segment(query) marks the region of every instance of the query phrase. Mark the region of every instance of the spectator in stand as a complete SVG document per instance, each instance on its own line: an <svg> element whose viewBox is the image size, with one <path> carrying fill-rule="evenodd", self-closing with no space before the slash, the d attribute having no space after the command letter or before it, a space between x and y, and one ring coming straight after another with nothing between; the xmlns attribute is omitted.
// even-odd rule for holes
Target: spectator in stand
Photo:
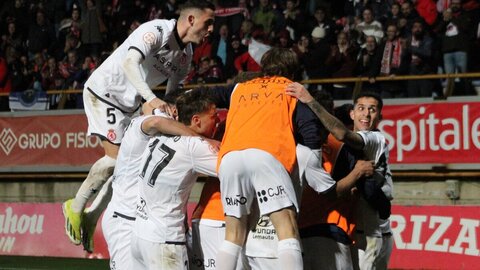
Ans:
<svg viewBox="0 0 480 270"><path fill-rule="evenodd" d="M462 13L461 0L451 0L450 8L444 11L443 16L443 20L439 25L439 32L441 39L445 73L452 74L457 70L462 73L467 72L468 46L468 41L471 41L469 30L470 32L471 22L469 17Z"/></svg>
<svg viewBox="0 0 480 270"><path fill-rule="evenodd" d="M394 2L390 7L390 10L380 18L380 23L381 21L382 25L398 24L398 22L400 18L402 15L400 9L401 11L401 7L399 3L398 2Z"/></svg>
<svg viewBox="0 0 480 270"><path fill-rule="evenodd" d="M363 11L362 15L363 17L363 21L356 26L356 30L357 30L360 36L361 43L362 43L366 36L373 36L376 38L377 42L380 42L384 36L382 25L379 21L374 20L374 15L372 9L371 9L367 7Z"/></svg>
<svg viewBox="0 0 480 270"><path fill-rule="evenodd" d="M17 25L17 30L19 34L25 38L28 33L28 25L30 22L26 17L28 10L25 5L25 1L19 0L15 0L11 1L3 1L3 7L0 12L0 24L5 25L10 22L15 22Z"/></svg>
<svg viewBox="0 0 480 270"><path fill-rule="evenodd" d="M285 4L285 8L282 13L283 13L283 18L285 21L286 29L289 33L289 36L293 38L297 37L301 33L306 32L305 21L305 16L298 7L295 0L287 0Z"/></svg>
<svg viewBox="0 0 480 270"><path fill-rule="evenodd" d="M308 76L308 79L319 79L328 77L328 72L325 63L327 57L330 51L330 46L328 42L325 38L325 29L321 27L315 27L311 34L312 41L300 60L300 62L305 68L306 75Z"/></svg>
<svg viewBox="0 0 480 270"><path fill-rule="evenodd" d="M388 76L393 77L396 75L402 75L408 73L409 62L408 55L405 44L399 37L396 25L388 25L386 33L387 40L381 45L380 51L382 55L379 68L379 76ZM406 95L403 81L382 81L380 84L382 98L390 98L405 97Z"/></svg>
<svg viewBox="0 0 480 270"><path fill-rule="evenodd" d="M210 70L210 58L206 56L207 57L202 57L199 62L198 67L196 70L194 75L190 82L196 84L200 84L207 83L208 78Z"/></svg>
<svg viewBox="0 0 480 270"><path fill-rule="evenodd" d="M33 60L34 60L31 66L31 71L30 71L33 77L33 88L37 91L47 90L43 89L41 84L42 80L41 70L45 64L45 58L44 54L40 53L36 53L35 55L34 53Z"/></svg>
<svg viewBox="0 0 480 270"><path fill-rule="evenodd" d="M309 35L307 34L303 34L299 36L297 41L294 45L293 43L292 50L297 54L297 58L299 59L302 59L304 54L308 51L308 49L310 42Z"/></svg>
<svg viewBox="0 0 480 270"><path fill-rule="evenodd" d="M344 32L340 32L337 36L337 44L330 46L330 53L327 58L325 64L329 70L332 78L353 77L356 63L356 59L358 52L358 50L354 43L351 42L348 35ZM341 99L346 100L351 100L353 92L353 88L351 84L338 83L333 85L332 97L337 100Z"/></svg>
<svg viewBox="0 0 480 270"><path fill-rule="evenodd" d="M81 32L80 31L81 20L80 17L80 12L79 8L75 7L74 7L69 18L65 18L65 19L61 21L59 29L57 34L58 34L58 47L63 45L69 35L73 35L78 39L80 39Z"/></svg>
<svg viewBox="0 0 480 270"><path fill-rule="evenodd" d="M17 28L17 23L14 21L10 21L7 25L7 32L1 36L1 42L0 49L7 54L7 51L12 50L16 53L21 53L24 49L24 38Z"/></svg>
<svg viewBox="0 0 480 270"><path fill-rule="evenodd" d="M101 7L96 4L95 0L79 0L80 4L81 14L82 18L81 29L82 32L81 37L82 45L84 48L87 55L100 55L102 47L103 35L107 30L101 14Z"/></svg>
<svg viewBox="0 0 480 270"><path fill-rule="evenodd" d="M233 55L233 59L235 59L247 51L247 47L241 43L241 40L239 36L237 35L232 35L231 39L231 43ZM227 63L227 66L232 65L233 65L233 61L232 63ZM236 73L234 72L230 72L230 74Z"/></svg>
<svg viewBox="0 0 480 270"><path fill-rule="evenodd" d="M325 8L321 6L320 6L315 9L314 16L313 20L309 20L309 29L311 32L314 28L319 27L323 28L325 32L325 39L329 42L335 43L335 39L336 35L335 30L335 22L328 17L327 16L327 12Z"/></svg>
<svg viewBox="0 0 480 270"><path fill-rule="evenodd" d="M412 31L412 36L407 41L407 49L411 56L409 72L410 75L418 75L431 74L435 71L432 65L433 47L433 40L426 32L423 20L419 19L413 23L411 33ZM432 80L411 80L407 82L407 97L432 97L433 85Z"/></svg>
<svg viewBox="0 0 480 270"><path fill-rule="evenodd" d="M381 56L375 37L371 36L367 36L364 46L360 51L357 60L355 74L362 77L368 77L370 82L362 84L362 90L367 90L375 92L379 92L378 84L375 83L375 76L377 75L378 69L377 67L380 66Z"/></svg>
<svg viewBox="0 0 480 270"><path fill-rule="evenodd" d="M276 39L275 44L276 47L285 48L291 48L292 46L292 41L290 37L289 32L286 30L282 30L278 35Z"/></svg>
<svg viewBox="0 0 480 270"><path fill-rule="evenodd" d="M62 77L62 75L59 68L58 67L57 62L54 57L52 57L52 56L48 58L46 65L43 66L41 71L42 79L42 88L47 90L56 89L57 87L55 83L57 79Z"/></svg>
<svg viewBox="0 0 480 270"><path fill-rule="evenodd" d="M472 31L473 27L471 19L462 9L462 0L452 0L449 9L445 10L443 14L443 19L438 26L438 30L442 46L444 69L445 73L450 74L458 72L460 73L464 73L468 71L467 67L469 42L473 42L473 35ZM466 84L461 87L456 87L455 92L456 95L473 94L472 88L467 79L462 81Z"/></svg>
<svg viewBox="0 0 480 270"><path fill-rule="evenodd" d="M73 86L77 73L81 71L81 62L79 58L76 50L73 49L68 51L67 56L62 62L59 68L60 68L62 76L65 78L66 87L70 89L74 87Z"/></svg>
<svg viewBox="0 0 480 270"><path fill-rule="evenodd" d="M227 23L220 26L217 35L213 37L212 47L210 57L212 59L218 56L221 60L221 65L225 67L226 71L225 76L230 77L234 75L234 68L233 63L234 59L233 52L229 38L229 29Z"/></svg>
<svg viewBox="0 0 480 270"><path fill-rule="evenodd" d="M261 70L261 66L259 64L250 54L248 50L246 52L239 56L234 60L234 65L237 72L238 73L244 72L247 71L253 72L257 72ZM252 38L261 43L265 43L266 38L264 32L260 30L256 30L253 34L252 32Z"/></svg>
<svg viewBox="0 0 480 270"><path fill-rule="evenodd" d="M7 62L3 56L3 52L1 50L0 52L0 94L8 94L6 95L1 95L0 98L0 111L8 111L9 109L9 97L8 95L11 91L11 79L9 74Z"/></svg>
<svg viewBox="0 0 480 270"><path fill-rule="evenodd" d="M62 61L66 59L69 51L74 50L76 51L79 58L83 58L84 56L82 43L79 38L79 37L71 33L66 36L65 40L66 41L62 44L59 43L56 47L57 47L54 53L53 53L56 59L58 59Z"/></svg>
<svg viewBox="0 0 480 270"><path fill-rule="evenodd" d="M31 88L33 83L33 78L29 64L27 54L22 54L11 63L10 63L8 68L11 76L12 82L12 91L21 91L26 90Z"/></svg>
<svg viewBox="0 0 480 270"><path fill-rule="evenodd" d="M420 17L414 7L413 3L409 0L405 0L401 5L401 7L402 17L406 20L406 24L404 29L405 31L402 36L403 37L407 37L411 35L411 31L412 27L414 21Z"/></svg>
<svg viewBox="0 0 480 270"><path fill-rule="evenodd" d="M39 53L47 53L56 42L56 35L53 26L46 20L44 11L38 9L35 14L35 22L29 25L29 30L27 40L27 44L29 55L29 57L33 57L34 54Z"/></svg>
<svg viewBox="0 0 480 270"><path fill-rule="evenodd" d="M272 7L269 0L259 0L259 6L254 9L252 13L252 19L255 24L262 26L265 33L268 38L274 37L276 32L281 28L280 21L281 15L274 9Z"/></svg>
<svg viewBox="0 0 480 270"><path fill-rule="evenodd" d="M242 22L240 29L239 34L238 34L241 40L242 45L248 46L252 37L253 32L254 28L254 24L252 20L246 20Z"/></svg>

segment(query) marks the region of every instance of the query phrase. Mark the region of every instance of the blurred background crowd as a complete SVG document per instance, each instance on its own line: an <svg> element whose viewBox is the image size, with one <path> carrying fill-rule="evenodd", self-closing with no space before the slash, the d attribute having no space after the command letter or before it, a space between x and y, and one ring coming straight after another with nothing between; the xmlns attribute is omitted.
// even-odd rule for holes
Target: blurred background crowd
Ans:
<svg viewBox="0 0 480 270"><path fill-rule="evenodd" d="M480 71L480 2L476 0L360 0L219 0L214 2L217 8L214 33L200 45L194 48L194 57L186 84L227 82L240 72L258 71L260 67L249 52L248 48L253 39L266 45L290 48L298 54L302 67L298 80L352 77L361 76L371 78L362 87L378 92L385 98L443 96L442 80L424 80L377 82L376 78L383 76L476 72ZM48 90L73 89L83 89L83 84L94 69L134 30L142 23L154 19L171 19L177 17L178 7L185 1L169 0L4 0L0 5L0 92L9 93L27 91L44 92ZM351 99L353 85L346 83L324 85L310 85L315 88L322 87L331 93L335 99ZM456 88L454 95L477 95L471 80L463 80L460 87ZM81 94L70 94L64 108L83 108ZM50 108L54 109L58 104L60 95L49 95ZM8 110L8 97L3 96L0 105L0 110Z"/></svg>

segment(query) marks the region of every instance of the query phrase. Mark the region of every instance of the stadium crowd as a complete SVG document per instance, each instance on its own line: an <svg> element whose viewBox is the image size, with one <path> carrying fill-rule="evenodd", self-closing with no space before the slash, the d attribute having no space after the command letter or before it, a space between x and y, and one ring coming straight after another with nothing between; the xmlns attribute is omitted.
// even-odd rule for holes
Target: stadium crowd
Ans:
<svg viewBox="0 0 480 270"><path fill-rule="evenodd" d="M375 78L379 76L416 75L440 73L471 72L480 70L480 3L475 0L361 0L326 1L272 0L219 0L214 2L217 7L217 16L213 35L201 45L196 46L190 72L186 79L186 83L215 83L226 82L240 71L258 71L260 67L247 51L252 38L271 46L290 48L297 53L303 67L300 79L313 79L367 76L371 80L363 87L379 92L383 98L441 96L443 92L440 80L403 81L376 83ZM83 84L94 69L141 23L157 18L169 19L178 17L178 6L185 1L125 0L102 1L88 0L54 0L48 1L8 0L2 2L0 12L0 93L16 92L31 89L38 91L66 89L83 89ZM353 85L345 84L323 85L337 99L351 98ZM471 95L476 93L470 82L466 81L455 89L454 95ZM82 100L79 95L70 95L64 108L83 108ZM50 109L57 107L60 95L50 95ZM1 96L0 110L8 110L8 97Z"/></svg>

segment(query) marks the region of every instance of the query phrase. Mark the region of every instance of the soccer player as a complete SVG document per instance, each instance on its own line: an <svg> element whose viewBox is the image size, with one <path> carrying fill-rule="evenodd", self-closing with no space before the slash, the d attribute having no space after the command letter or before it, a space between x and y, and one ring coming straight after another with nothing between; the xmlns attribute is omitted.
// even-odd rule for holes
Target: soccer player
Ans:
<svg viewBox="0 0 480 270"><path fill-rule="evenodd" d="M354 124L354 130L352 131L347 128L336 118L317 102L313 98L303 86L297 83L293 83L287 87L286 93L297 98L311 108L334 137L355 149L362 150L365 159L374 160L375 164L375 171L373 178L380 187L384 196L391 200L393 199L393 184L390 170L388 164L388 147L384 135L376 129L378 123L381 119L381 112L383 105L383 101L377 94L368 92L362 92L354 98L354 107L350 114ZM385 205L377 205L378 209L373 208L371 203L367 203L362 197L359 208L361 212L359 216L357 231L366 241L357 241L359 244L359 265L360 269L386 269L393 246L393 240L390 226L390 222L380 210L385 210Z"/></svg>
<svg viewBox="0 0 480 270"><path fill-rule="evenodd" d="M88 134L100 137L106 154L94 163L87 177L82 184L74 199L67 200L63 205L66 234L74 244L80 244L81 238L82 220L84 216L83 212L88 201L112 174L121 140L124 134L124 130L130 121L130 117L138 110L142 97L151 107L169 111L167 104L155 96L151 89L168 79L167 93L176 88L181 80L187 75L192 57L192 47L191 43L198 44L213 31L214 15L214 5L206 1L200 1L192 0L185 3L180 9L180 15L178 20L153 20L140 25L94 72L87 81L83 93L85 111L88 121ZM89 236L94 233L88 232Z"/></svg>
<svg viewBox="0 0 480 270"><path fill-rule="evenodd" d="M132 269L188 269L188 261L186 245L186 207L191 190L196 180L199 175L216 176L216 170L217 150L200 136L156 136L149 141L147 150L144 152L140 171L139 190L139 196L137 200L136 217L132 242L132 251L134 259ZM218 118L215 105L206 94L199 90L192 90L179 97L176 104L179 121L185 124L195 132L207 138L212 137Z"/></svg>
<svg viewBox="0 0 480 270"><path fill-rule="evenodd" d="M110 265L111 269L131 269L132 258L130 246L130 242L133 229L138 191L137 182L141 164L142 155L147 146L149 139L153 136L161 134L196 136L197 134L183 124L172 119L163 113L152 115L147 110L144 115L132 119L126 131L120 148L114 173L112 186L113 190L112 198L106 210L102 220L102 229L108 246L110 257Z"/></svg>
<svg viewBox="0 0 480 270"><path fill-rule="evenodd" d="M253 202L256 197L261 215L269 215L279 238L279 256L281 265L286 269L298 269L302 267L302 260L296 220L296 212L298 205L293 186L289 173L294 168L296 142L304 144L311 149L320 149L322 143L318 135L321 128L319 122L308 108L285 94L284 88L290 83L298 69L298 61L294 52L286 49L274 48L264 54L261 61L263 76L246 82L237 84L232 92L228 94L229 110L226 125L226 130L219 153L219 164L218 169L223 207L225 212L226 231L225 239L217 255L217 269L235 269L238 257L246 240L248 216Z"/></svg>
<svg viewBox="0 0 480 270"><path fill-rule="evenodd" d="M349 246L343 243L347 234L352 232L354 225L352 219L354 205L345 201L356 182L364 175L371 175L373 171L373 165L372 161L355 160L354 156L346 151L342 144L334 141L327 131L323 130L321 134L321 140L325 142L321 150L312 150L298 143L296 150L298 169L294 171L292 177L299 177L304 191L297 195L301 203L298 221L303 250L304 269L348 269L352 267L352 263ZM249 232L246 247L246 253L251 269L268 269L275 270L280 267L276 253L277 241L273 227L267 217L262 216L257 224L255 229ZM314 95L316 100L331 111L333 110L333 101L327 93L317 90ZM345 233L340 232L344 229Z"/></svg>

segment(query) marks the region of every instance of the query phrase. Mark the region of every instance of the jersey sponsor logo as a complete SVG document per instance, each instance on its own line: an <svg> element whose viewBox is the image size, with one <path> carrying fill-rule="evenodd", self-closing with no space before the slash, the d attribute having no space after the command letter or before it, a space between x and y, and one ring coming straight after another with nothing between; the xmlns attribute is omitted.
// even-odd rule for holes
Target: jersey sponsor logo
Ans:
<svg viewBox="0 0 480 270"><path fill-rule="evenodd" d="M245 205L247 202L247 198L239 195L236 195L236 196L232 198L233 197L225 197L225 198L227 205L232 206Z"/></svg>
<svg viewBox="0 0 480 270"><path fill-rule="evenodd" d="M216 262L214 258L205 258L197 257L197 254L194 254L192 261L192 264L199 268L203 267L208 268L215 269L216 267Z"/></svg>
<svg viewBox="0 0 480 270"><path fill-rule="evenodd" d="M107 134L107 139L111 141L114 141L116 138L117 137L115 131L113 129L109 129L108 133Z"/></svg>
<svg viewBox="0 0 480 270"><path fill-rule="evenodd" d="M160 34L163 35L163 28L160 26L155 26L155 27Z"/></svg>
<svg viewBox="0 0 480 270"><path fill-rule="evenodd" d="M268 216L261 216L255 228L252 232L252 238L255 239L270 240L274 240L276 235L276 231L273 226Z"/></svg>
<svg viewBox="0 0 480 270"><path fill-rule="evenodd" d="M286 193L284 187L281 185L274 188L269 188L265 190L263 190L257 191L257 196L260 203L264 203L270 200L271 199L276 200L274 199L282 198L286 196Z"/></svg>
<svg viewBox="0 0 480 270"><path fill-rule="evenodd" d="M165 76L169 76L171 72L172 73L175 73L179 71L179 67L169 60L164 56L160 54L156 54L153 56L157 61L157 63L153 64L153 66L157 71L161 73Z"/></svg>
<svg viewBox="0 0 480 270"><path fill-rule="evenodd" d="M155 34L151 32L148 32L144 34L143 37L144 42L151 45L152 44L155 42L156 38Z"/></svg>
<svg viewBox="0 0 480 270"><path fill-rule="evenodd" d="M271 91L267 92L268 90L264 92L255 92L248 94L243 95L245 94L240 95L238 99L238 103L241 105L256 104L266 104L267 102L273 104L279 103L283 101L284 99L284 93L275 93L275 94Z"/></svg>
<svg viewBox="0 0 480 270"><path fill-rule="evenodd" d="M148 220L148 216L146 210L145 211L146 203L146 202L141 196L138 204L137 202L136 212L136 216L137 216L145 220Z"/></svg>

